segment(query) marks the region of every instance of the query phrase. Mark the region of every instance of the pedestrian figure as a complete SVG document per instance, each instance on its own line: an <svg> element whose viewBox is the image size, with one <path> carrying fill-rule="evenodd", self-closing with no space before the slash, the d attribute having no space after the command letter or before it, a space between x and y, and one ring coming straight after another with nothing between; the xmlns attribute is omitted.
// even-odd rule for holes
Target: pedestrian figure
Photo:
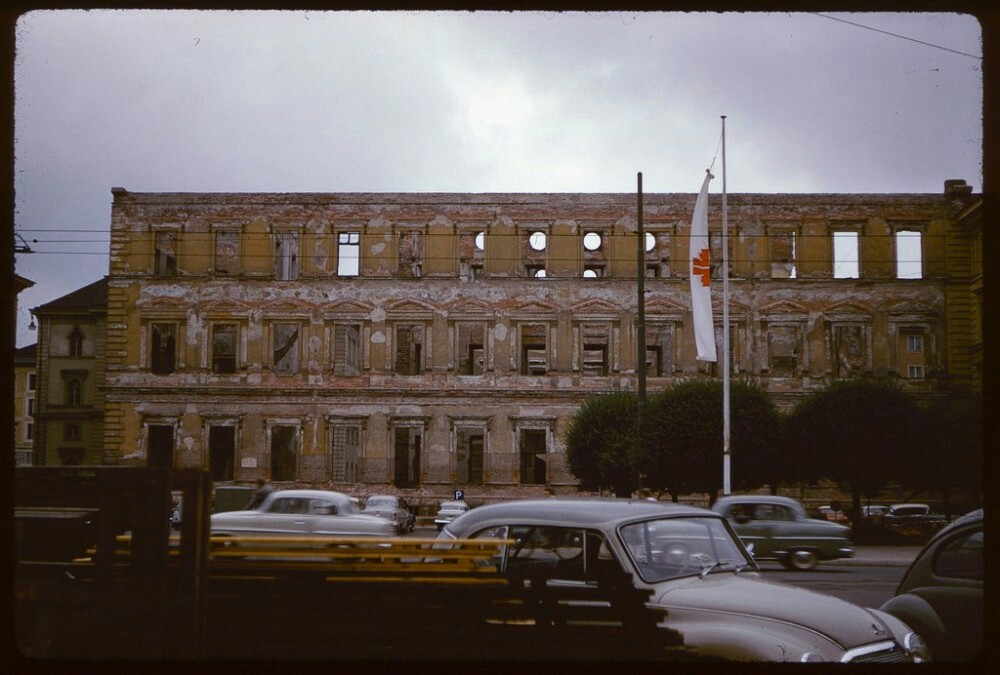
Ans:
<svg viewBox="0 0 1000 675"><path fill-rule="evenodd" d="M264 501L268 495L274 492L274 488L263 478L256 479L257 488L252 499L250 501L246 507L246 510L253 510L259 507Z"/></svg>

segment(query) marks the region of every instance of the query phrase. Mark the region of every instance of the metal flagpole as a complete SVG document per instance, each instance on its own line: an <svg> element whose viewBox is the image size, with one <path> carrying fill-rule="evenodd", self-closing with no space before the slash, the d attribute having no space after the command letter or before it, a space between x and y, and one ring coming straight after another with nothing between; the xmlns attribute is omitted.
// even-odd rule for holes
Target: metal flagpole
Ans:
<svg viewBox="0 0 1000 675"><path fill-rule="evenodd" d="M723 296L723 431L723 494L727 496L731 494L730 411L730 381L729 285L728 216L726 174L725 114L722 118L722 200Z"/></svg>
<svg viewBox="0 0 1000 675"><path fill-rule="evenodd" d="M636 442L636 457L641 456L642 447L643 425L646 403L646 356L645 333L645 291L644 287L645 271L645 241L643 225L643 201L642 172L637 174L637 236L638 240L637 249L637 346L636 364L637 372L637 401ZM640 474L638 487L642 487Z"/></svg>

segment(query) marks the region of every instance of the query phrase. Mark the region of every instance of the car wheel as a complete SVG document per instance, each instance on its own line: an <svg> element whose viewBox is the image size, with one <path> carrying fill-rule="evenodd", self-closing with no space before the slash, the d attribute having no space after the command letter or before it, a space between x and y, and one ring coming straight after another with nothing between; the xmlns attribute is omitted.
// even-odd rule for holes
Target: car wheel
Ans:
<svg viewBox="0 0 1000 675"><path fill-rule="evenodd" d="M785 562L786 568L802 571L806 571L814 569L818 565L819 559L815 552L807 550L795 550L790 553Z"/></svg>

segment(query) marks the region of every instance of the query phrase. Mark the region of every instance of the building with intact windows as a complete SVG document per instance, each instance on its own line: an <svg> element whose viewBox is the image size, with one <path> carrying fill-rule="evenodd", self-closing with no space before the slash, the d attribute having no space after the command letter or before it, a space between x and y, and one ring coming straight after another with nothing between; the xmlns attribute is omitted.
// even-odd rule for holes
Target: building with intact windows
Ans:
<svg viewBox="0 0 1000 675"><path fill-rule="evenodd" d="M17 348L14 353L14 398L13 402L14 414L14 466L31 465L33 456L35 399L37 387L37 373L36 369L37 353L37 344Z"/></svg>
<svg viewBox="0 0 1000 675"><path fill-rule="evenodd" d="M69 465L114 463L118 458L104 456L104 429L105 331L107 308L107 279L102 279L34 309L32 313L38 322L37 362L35 379L33 441L34 454L32 463L36 465Z"/></svg>
<svg viewBox="0 0 1000 675"><path fill-rule="evenodd" d="M573 485L563 454L566 429L586 396L637 387L637 274L645 274L645 380L650 393L685 378L717 376L716 365L696 361L688 289L688 233L695 194L645 194L641 264L634 194L134 193L114 187L105 337L92 343L105 359L103 441L90 455L106 462L207 468L216 481L247 481L265 475L277 482L440 489L475 486L476 493L514 486ZM977 382L968 349L975 310L976 228L958 224L977 199L962 181L947 181L944 195L728 194L731 358L733 375L758 380L783 407L836 378L892 378L924 397ZM721 345L722 224L719 197L712 195L710 220L717 343Z"/></svg>

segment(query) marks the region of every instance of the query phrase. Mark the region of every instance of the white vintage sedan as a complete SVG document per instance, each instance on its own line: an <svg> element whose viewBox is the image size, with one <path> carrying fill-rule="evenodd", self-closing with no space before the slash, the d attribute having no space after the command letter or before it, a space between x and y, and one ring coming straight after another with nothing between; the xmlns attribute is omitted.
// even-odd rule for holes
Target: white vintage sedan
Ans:
<svg viewBox="0 0 1000 675"><path fill-rule="evenodd" d="M257 509L212 514L210 521L211 534L232 536L249 535L376 536L395 536L395 527L391 522L376 516L362 514L357 502L347 495L339 492L315 490L291 489L272 492Z"/></svg>

